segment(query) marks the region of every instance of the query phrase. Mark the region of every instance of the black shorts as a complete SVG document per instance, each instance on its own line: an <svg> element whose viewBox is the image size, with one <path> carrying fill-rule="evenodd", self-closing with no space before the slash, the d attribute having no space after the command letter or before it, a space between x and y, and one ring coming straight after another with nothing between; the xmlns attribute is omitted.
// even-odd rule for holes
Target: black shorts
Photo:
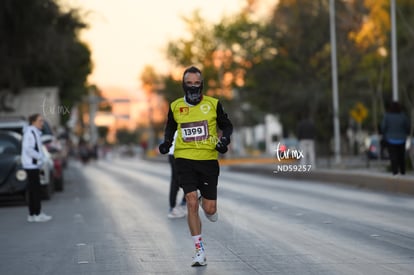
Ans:
<svg viewBox="0 0 414 275"><path fill-rule="evenodd" d="M179 181L179 185L183 188L185 194L195 191L200 190L202 197L212 200L217 200L217 188L219 172L219 165L217 160L192 160L180 158L177 158L175 163L176 165L176 170Z"/></svg>

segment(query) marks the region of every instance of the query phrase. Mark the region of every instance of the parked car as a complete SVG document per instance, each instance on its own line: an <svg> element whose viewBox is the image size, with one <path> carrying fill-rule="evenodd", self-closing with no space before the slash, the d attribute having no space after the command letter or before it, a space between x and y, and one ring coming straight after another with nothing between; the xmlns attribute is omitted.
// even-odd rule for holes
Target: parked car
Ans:
<svg viewBox="0 0 414 275"><path fill-rule="evenodd" d="M48 153L50 156L53 163L53 177L54 187L56 191L63 191L64 187L64 175L63 170L65 165L66 157L62 147L59 140L54 137L55 136L49 135L42 135L42 141L46 148Z"/></svg>
<svg viewBox="0 0 414 275"><path fill-rule="evenodd" d="M20 195L25 196L26 187L27 183L27 174L23 168L22 169L20 151L21 153L21 142L22 136L17 133L10 131L0 131L0 195Z"/></svg>
<svg viewBox="0 0 414 275"><path fill-rule="evenodd" d="M54 178L55 178L54 173L54 171L55 173L53 160L51 155L48 151L45 145L43 145L42 148L43 153L45 157L45 159L40 170L40 180L42 191L42 199L46 199L47 200L51 199L52 196L56 188Z"/></svg>
<svg viewBox="0 0 414 275"><path fill-rule="evenodd" d="M64 165L61 160L62 156L57 154L56 150L51 147L61 148L59 141L54 134L47 120L44 120L42 131L42 142L45 148L42 149L46 157L46 161L41 170L41 181L43 192L43 199L50 199L55 189L56 190L63 190L63 177L62 168ZM9 117L4 117L0 118L0 130L12 131L22 135L29 124L25 118L21 116L11 116Z"/></svg>
<svg viewBox="0 0 414 275"><path fill-rule="evenodd" d="M0 118L0 130L14 131L22 135L24 134L25 128L29 126L29 124L27 120L22 116L12 116L8 117L4 117ZM41 130L42 131L42 135L53 135L53 132L47 120L44 120L43 126Z"/></svg>
<svg viewBox="0 0 414 275"><path fill-rule="evenodd" d="M51 154L53 159L59 159L59 163L64 169L67 165L68 157L68 149L67 140L65 135L60 135L51 129L50 124L45 119L42 130L42 141L46 146L48 150Z"/></svg>
<svg viewBox="0 0 414 275"><path fill-rule="evenodd" d="M2 117L0 120L0 130L8 131L12 131L20 134L23 135L25 129L29 124L27 120L23 117L19 116L14 116L12 117Z"/></svg>
<svg viewBox="0 0 414 275"><path fill-rule="evenodd" d="M15 154L17 163L21 163L21 152L22 134L25 128L29 124L23 119L17 118L2 118L0 121L0 131L3 133L7 133L8 139L14 139L14 142L18 144L17 151ZM42 189L42 199L50 199L52 196L55 189L54 182L54 168L53 161L52 157L45 146L41 146L46 159L46 160L40 170L41 177L40 178ZM8 165L12 165L8 162L12 159L6 157L0 169L5 169ZM24 188L26 188L26 182L25 180ZM7 148L6 153L8 150L12 150Z"/></svg>

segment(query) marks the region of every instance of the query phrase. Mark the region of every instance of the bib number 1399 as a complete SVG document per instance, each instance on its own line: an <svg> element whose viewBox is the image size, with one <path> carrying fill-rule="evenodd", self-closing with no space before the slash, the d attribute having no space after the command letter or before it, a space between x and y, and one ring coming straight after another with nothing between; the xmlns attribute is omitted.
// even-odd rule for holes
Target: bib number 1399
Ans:
<svg viewBox="0 0 414 275"><path fill-rule="evenodd" d="M197 128L193 128L183 129L183 130L185 134L185 136L195 136L204 134L204 129L201 127L195 127Z"/></svg>
<svg viewBox="0 0 414 275"><path fill-rule="evenodd" d="M206 139L208 136L208 134L207 121L200 121L202 122L183 123L181 126L183 140L186 142L193 141L198 141Z"/></svg>

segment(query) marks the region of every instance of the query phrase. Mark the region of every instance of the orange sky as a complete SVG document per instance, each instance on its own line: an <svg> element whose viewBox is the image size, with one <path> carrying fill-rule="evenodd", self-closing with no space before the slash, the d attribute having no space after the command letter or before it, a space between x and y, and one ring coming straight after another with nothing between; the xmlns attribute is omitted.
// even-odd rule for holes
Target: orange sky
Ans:
<svg viewBox="0 0 414 275"><path fill-rule="evenodd" d="M181 19L182 15L191 15L195 9L199 9L208 22L216 22L224 16L236 13L245 5L245 0L153 0L149 1L137 0L60 0L72 7L77 7L90 12L87 18L90 28L81 34L81 38L88 43L92 51L92 57L94 65L94 69L89 81L99 87L116 86L132 90L139 90L139 77L145 65L150 65L163 73L168 71L168 65L165 61L163 50L169 40L181 37L185 34L185 26Z"/></svg>

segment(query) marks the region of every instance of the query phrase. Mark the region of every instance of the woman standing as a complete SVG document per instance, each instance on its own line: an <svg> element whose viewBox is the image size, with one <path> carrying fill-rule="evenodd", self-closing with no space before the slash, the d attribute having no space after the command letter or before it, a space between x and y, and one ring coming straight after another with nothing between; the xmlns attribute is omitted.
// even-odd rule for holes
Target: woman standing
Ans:
<svg viewBox="0 0 414 275"><path fill-rule="evenodd" d="M406 115L402 111L400 104L397 101L392 102L388 111L385 115L382 122L381 127L387 147L389 151L392 173L393 175L397 175L399 173L404 176L405 172L405 147L406 139L409 133L410 128L410 124Z"/></svg>
<svg viewBox="0 0 414 275"><path fill-rule="evenodd" d="M28 180L27 188L28 190L28 201L29 211L28 222L45 222L51 220L52 217L41 212L41 196L40 173L40 168L42 165L44 158L42 151L41 132L43 125L43 117L39 114L34 114L28 117L30 126L28 126L23 135L22 152L22 164L27 174Z"/></svg>

